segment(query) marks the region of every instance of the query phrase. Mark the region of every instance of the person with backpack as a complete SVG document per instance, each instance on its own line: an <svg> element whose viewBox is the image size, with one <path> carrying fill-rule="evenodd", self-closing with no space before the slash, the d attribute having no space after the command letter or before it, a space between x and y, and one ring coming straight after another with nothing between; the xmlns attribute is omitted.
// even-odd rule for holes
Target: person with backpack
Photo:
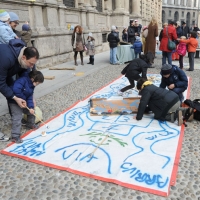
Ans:
<svg viewBox="0 0 200 200"><path fill-rule="evenodd" d="M160 87L162 88L166 88L166 87L170 90L171 90L177 94L178 94L180 102L182 102L184 99L183 92L187 89L188 85L188 80L186 75L185 72L178 67L174 65L167 64L163 64L165 65L162 65L161 71L160 73L162 77Z"/></svg>

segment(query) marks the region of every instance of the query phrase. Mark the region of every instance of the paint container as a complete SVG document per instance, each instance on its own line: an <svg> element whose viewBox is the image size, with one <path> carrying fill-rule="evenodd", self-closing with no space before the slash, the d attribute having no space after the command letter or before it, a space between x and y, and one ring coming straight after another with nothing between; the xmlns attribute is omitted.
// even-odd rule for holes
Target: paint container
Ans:
<svg viewBox="0 0 200 200"><path fill-rule="evenodd" d="M44 137L46 136L46 131L42 131L41 135Z"/></svg>

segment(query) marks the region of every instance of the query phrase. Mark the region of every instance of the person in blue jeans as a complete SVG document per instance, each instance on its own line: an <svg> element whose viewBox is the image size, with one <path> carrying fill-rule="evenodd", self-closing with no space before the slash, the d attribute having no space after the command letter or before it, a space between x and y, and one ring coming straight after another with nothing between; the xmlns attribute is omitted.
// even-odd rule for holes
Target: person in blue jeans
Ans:
<svg viewBox="0 0 200 200"><path fill-rule="evenodd" d="M117 47L118 43L120 40L118 35L116 31L116 26L113 25L111 28L111 32L108 36L107 41L109 42L110 50L110 64L118 65L116 64L118 64L116 56L117 56Z"/></svg>
<svg viewBox="0 0 200 200"><path fill-rule="evenodd" d="M142 44L141 40L139 36L136 36L136 40L131 48L134 49L135 54L135 58L138 58L138 54L140 58L141 55L142 49Z"/></svg>

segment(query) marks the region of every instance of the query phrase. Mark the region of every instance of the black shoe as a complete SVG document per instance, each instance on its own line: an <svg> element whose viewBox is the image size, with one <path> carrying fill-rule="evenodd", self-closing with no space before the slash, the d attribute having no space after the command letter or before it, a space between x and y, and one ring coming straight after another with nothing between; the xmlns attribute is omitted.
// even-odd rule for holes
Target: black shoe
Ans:
<svg viewBox="0 0 200 200"><path fill-rule="evenodd" d="M20 137L12 137L11 140L13 142L18 143L16 144L23 143L23 141L24 140L20 139Z"/></svg>
<svg viewBox="0 0 200 200"><path fill-rule="evenodd" d="M86 64L93 64L90 62L88 63Z"/></svg>
<svg viewBox="0 0 200 200"><path fill-rule="evenodd" d="M26 126L26 128L31 129L38 129L39 127L40 126L36 124L32 124L28 123L24 126Z"/></svg>
<svg viewBox="0 0 200 200"><path fill-rule="evenodd" d="M24 119L22 119L21 122L22 125L26 125L27 123L28 122Z"/></svg>
<svg viewBox="0 0 200 200"><path fill-rule="evenodd" d="M193 71L195 70L187 69L185 70L188 71Z"/></svg>

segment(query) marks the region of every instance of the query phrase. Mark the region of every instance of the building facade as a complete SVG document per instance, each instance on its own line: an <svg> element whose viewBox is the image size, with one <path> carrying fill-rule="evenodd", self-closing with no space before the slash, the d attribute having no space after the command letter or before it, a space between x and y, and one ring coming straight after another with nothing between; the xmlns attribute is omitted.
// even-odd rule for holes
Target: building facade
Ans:
<svg viewBox="0 0 200 200"><path fill-rule="evenodd" d="M96 51L98 53L109 49L107 41L107 35L110 31L111 26L114 25L118 27L121 35L122 27L129 27L129 19L137 19L141 25L147 25L154 14L158 20L159 26L161 26L162 0L22 0L0 0L0 8L9 11L15 12L20 17L20 25L16 28L20 31L22 25L25 21L29 21L31 27L33 32L32 38L32 42L35 47L38 48L40 55L40 59L37 64L38 67L42 68L68 61L73 59L73 55L71 41L72 30L76 25L80 25L83 27L86 39L88 33L92 32L95 39Z"/></svg>
<svg viewBox="0 0 200 200"><path fill-rule="evenodd" d="M162 23L168 22L170 20L178 21L183 22L183 21L186 22L187 26L191 27L196 24L197 24L198 27L200 27L200 17L199 13L200 5L200 1L198 0L164 0L162 6Z"/></svg>

